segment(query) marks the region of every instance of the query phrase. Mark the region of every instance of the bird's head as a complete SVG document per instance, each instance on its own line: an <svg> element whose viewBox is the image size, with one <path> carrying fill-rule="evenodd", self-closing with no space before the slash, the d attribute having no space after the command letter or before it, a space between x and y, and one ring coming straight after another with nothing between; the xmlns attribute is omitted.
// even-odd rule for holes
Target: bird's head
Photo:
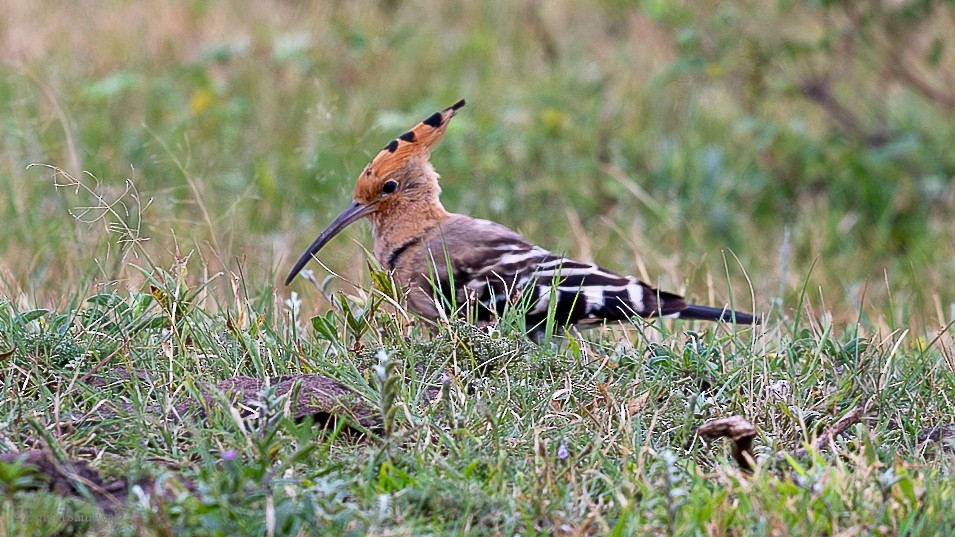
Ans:
<svg viewBox="0 0 955 537"><path fill-rule="evenodd" d="M375 220L409 207L436 205L440 208L438 176L429 161L430 151L442 138L452 117L466 102L461 100L441 112L436 112L402 135L388 143L363 170L357 180L352 204L344 211L320 234L294 266L285 282L287 286L314 255L328 242L350 224L364 217L370 217ZM409 214L407 218L415 218Z"/></svg>

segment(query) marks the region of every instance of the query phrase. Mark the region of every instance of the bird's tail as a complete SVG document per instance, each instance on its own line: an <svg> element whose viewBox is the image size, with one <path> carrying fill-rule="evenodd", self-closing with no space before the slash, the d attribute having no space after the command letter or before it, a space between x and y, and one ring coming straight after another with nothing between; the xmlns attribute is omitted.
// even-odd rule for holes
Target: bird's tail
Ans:
<svg viewBox="0 0 955 537"><path fill-rule="evenodd" d="M757 316L750 314L735 311L724 308L720 308L689 304L679 312L678 318L683 319L712 321L723 322L734 322L741 325L761 324L761 319Z"/></svg>

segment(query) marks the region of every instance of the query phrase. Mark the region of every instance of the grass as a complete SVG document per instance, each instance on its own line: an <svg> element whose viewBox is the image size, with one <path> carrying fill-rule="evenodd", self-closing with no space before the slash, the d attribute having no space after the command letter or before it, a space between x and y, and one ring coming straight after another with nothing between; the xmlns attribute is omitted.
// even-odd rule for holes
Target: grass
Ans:
<svg viewBox="0 0 955 537"><path fill-rule="evenodd" d="M0 462L0 534L366 534L936 534L952 527L953 342L955 256L951 102L944 82L955 67L947 50L952 8L914 1L856 6L801 3L606 2L588 9L571 4L422 1L413 3L115 3L95 9L42 2L11 3L0 40L7 54L0 68L0 352L4 394L0 408L2 452L49 449L62 461L84 460L104 476L144 483L119 510L102 511L88 490L68 497L32 491L43 476ZM427 115L463 97L468 101L433 156L448 209L503 222L549 249L592 259L698 301L766 313L767 323L757 331L671 321L592 331L560 347L531 345L509 320L491 334L456 321L430 334L384 298L386 282L366 270L367 227L356 226L323 250L322 260L340 277L277 287L301 249L348 203L356 174L385 142ZM205 412L167 413L220 381L239 375L261 378L321 374L353 390L381 421L381 429L357 438L343 427L291 420L288 396L268 389L241 404L217 398ZM695 432L707 419L742 414L756 425L756 471L742 473L722 442L704 443ZM866 416L824 449L787 457L858 405Z"/></svg>

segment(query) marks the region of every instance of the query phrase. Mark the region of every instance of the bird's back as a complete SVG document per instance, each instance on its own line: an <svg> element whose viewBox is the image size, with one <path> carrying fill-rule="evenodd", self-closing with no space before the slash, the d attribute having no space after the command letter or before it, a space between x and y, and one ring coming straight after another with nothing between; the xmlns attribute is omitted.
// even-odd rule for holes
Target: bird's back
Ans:
<svg viewBox="0 0 955 537"><path fill-rule="evenodd" d="M635 316L674 315L686 308L685 302L677 295L658 291L632 277L614 273L591 263L580 262L555 254L536 246L509 228L490 221L454 214L430 231L414 246L380 261L394 271L398 283L410 285L409 306L430 318L437 318L439 307L450 315L452 309L466 309L477 321L490 321L508 308L515 308L524 313L527 329L533 331L543 326L550 313L558 326L595 324L629 319Z"/></svg>

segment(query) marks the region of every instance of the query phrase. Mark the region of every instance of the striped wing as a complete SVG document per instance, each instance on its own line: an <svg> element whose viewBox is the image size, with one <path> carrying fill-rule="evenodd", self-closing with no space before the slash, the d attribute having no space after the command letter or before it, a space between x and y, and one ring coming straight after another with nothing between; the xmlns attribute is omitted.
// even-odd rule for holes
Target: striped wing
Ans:
<svg viewBox="0 0 955 537"><path fill-rule="evenodd" d="M532 244L508 229L485 221L478 221L486 232L459 237L451 231L440 246L447 249L454 269L438 268L434 274L443 275L439 284L446 299L454 289L455 304L474 304L477 319L486 321L504 313L508 307L516 307L525 312L528 330L543 323L552 307L554 311L554 320L560 325L595 324L605 321L625 320L636 316L671 315L687 307L680 296L657 291L632 277L617 274L590 263L584 263L556 255ZM435 266L443 267L435 248L430 247ZM488 237L487 231L497 232Z"/></svg>
<svg viewBox="0 0 955 537"><path fill-rule="evenodd" d="M581 262L548 253L537 261L536 265L518 280L518 286L531 292L533 297L532 306L527 313L527 325L529 329L545 321L549 309L553 308L555 321L560 325L582 325L597 324L607 321L627 320L635 316L646 317L679 313L685 306L683 299L677 295L658 291L632 277L621 275L604 269L594 264Z"/></svg>
<svg viewBox="0 0 955 537"><path fill-rule="evenodd" d="M541 331L552 309L556 326L585 326L640 317L666 316L715 321L735 321L742 324L754 323L754 316L723 309L688 304L678 295L657 290L633 277L618 274L595 265L556 255L532 244L518 234L497 223L457 216L446 226L440 238L433 240L428 246L437 278L437 290L453 307L470 306L477 321L490 321L514 307L525 314L527 331L534 333ZM452 270L448 270L443 260L451 260Z"/></svg>

